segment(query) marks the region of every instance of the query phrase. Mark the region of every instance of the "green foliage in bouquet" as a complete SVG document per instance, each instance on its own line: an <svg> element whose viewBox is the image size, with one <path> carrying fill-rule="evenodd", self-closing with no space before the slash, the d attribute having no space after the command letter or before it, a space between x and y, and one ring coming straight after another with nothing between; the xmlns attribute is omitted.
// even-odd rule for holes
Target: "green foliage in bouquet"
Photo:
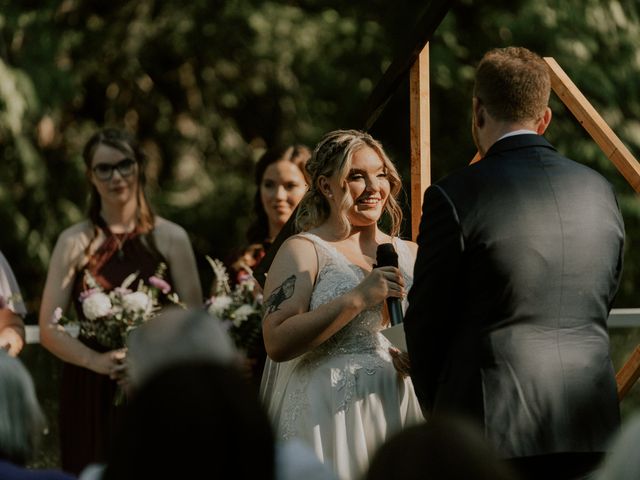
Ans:
<svg viewBox="0 0 640 480"><path fill-rule="evenodd" d="M226 268L220 260L206 257L213 270L215 278L213 283L211 296L206 303L206 307L209 313L220 321L229 333L237 348L243 351L249 356L259 351L262 341L261 331L262 327L263 305L263 295L257 291L255 282L250 274L240 280L238 284L232 287Z"/></svg>

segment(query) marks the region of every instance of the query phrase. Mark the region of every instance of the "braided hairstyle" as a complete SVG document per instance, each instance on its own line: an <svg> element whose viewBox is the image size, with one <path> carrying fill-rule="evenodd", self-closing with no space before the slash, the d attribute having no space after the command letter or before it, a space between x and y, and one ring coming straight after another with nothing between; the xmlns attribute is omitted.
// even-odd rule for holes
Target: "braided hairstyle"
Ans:
<svg viewBox="0 0 640 480"><path fill-rule="evenodd" d="M363 147L368 147L374 150L382 161L387 172L387 177L390 184L390 194L384 207L384 212L390 216L391 224L390 235L395 236L399 234L402 218L402 210L397 200L399 194L402 188L402 184L397 170L385 152L381 144L367 133L356 130L337 130L328 133L323 137L314 150L312 157L306 164L306 168L310 181L310 187L298 206L298 212L296 218L296 226L299 231L307 231L320 225L328 219L330 214L330 205L320 188L319 181L320 177L330 177L337 174L345 192L347 188L346 181L351 167L353 155ZM349 195L345 195L340 206L342 230L344 236L348 235L351 226L346 213L353 206L353 201Z"/></svg>

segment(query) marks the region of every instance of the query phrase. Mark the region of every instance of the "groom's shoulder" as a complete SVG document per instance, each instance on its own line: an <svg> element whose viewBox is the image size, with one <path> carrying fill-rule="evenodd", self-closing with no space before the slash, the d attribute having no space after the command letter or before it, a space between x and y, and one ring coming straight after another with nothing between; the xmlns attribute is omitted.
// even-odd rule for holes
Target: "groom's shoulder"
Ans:
<svg viewBox="0 0 640 480"><path fill-rule="evenodd" d="M432 184L437 188L449 193L453 193L466 190L472 185L478 181L487 174L485 166L481 166L480 163L477 163L454 170Z"/></svg>

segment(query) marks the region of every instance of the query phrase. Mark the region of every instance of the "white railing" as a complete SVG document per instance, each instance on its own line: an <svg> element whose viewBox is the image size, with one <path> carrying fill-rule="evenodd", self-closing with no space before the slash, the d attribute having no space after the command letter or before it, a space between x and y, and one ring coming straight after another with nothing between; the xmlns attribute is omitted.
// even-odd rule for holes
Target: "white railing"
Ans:
<svg viewBox="0 0 640 480"><path fill-rule="evenodd" d="M608 322L608 326L611 328L627 328L640 327L640 308L624 308L620 309L612 309ZM39 327L36 325L26 325L26 343L39 343ZM73 336L77 335L77 326L74 331L74 326L72 325L66 327Z"/></svg>
<svg viewBox="0 0 640 480"><path fill-rule="evenodd" d="M621 309L612 309L608 322L608 326L611 328L625 328L640 327L640 308L621 308Z"/></svg>

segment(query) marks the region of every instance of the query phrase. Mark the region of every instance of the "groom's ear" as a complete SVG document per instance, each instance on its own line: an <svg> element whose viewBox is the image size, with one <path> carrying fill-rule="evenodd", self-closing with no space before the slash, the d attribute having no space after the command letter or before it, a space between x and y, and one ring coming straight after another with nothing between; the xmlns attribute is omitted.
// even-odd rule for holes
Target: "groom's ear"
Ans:
<svg viewBox="0 0 640 480"><path fill-rule="evenodd" d="M550 124L552 117L552 110L547 106L541 118L538 121L536 128L536 132L540 135L542 135Z"/></svg>
<svg viewBox="0 0 640 480"><path fill-rule="evenodd" d="M477 125L479 128L483 128L485 124L484 111L484 109L482 109L478 115L477 118Z"/></svg>
<svg viewBox="0 0 640 480"><path fill-rule="evenodd" d="M473 110L473 120L477 128L483 128L485 123L485 109L480 99L476 97L473 97L473 102L472 106Z"/></svg>

